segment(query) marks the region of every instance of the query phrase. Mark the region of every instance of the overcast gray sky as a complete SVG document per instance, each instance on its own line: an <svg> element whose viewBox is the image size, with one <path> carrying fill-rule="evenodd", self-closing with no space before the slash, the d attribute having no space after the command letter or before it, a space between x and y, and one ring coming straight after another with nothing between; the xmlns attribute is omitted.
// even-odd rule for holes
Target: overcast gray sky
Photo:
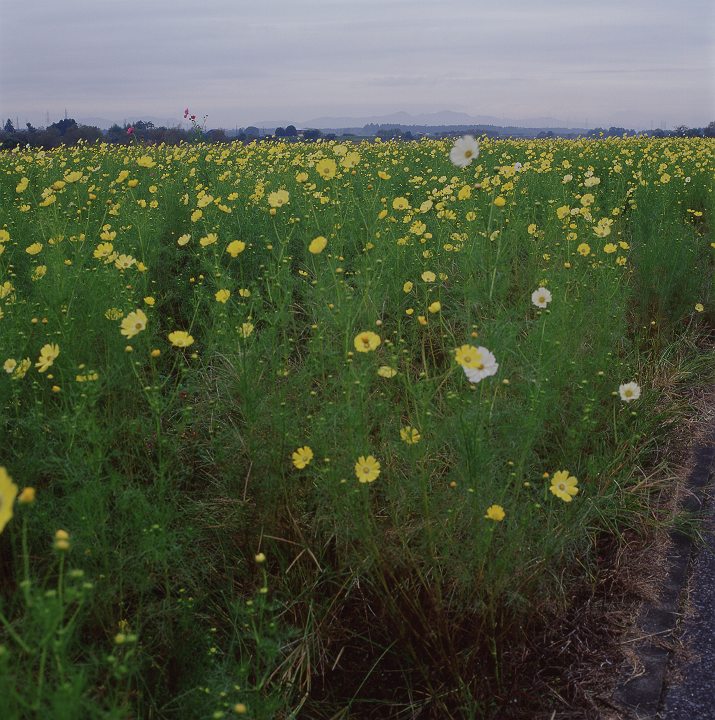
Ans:
<svg viewBox="0 0 715 720"><path fill-rule="evenodd" d="M505 0L195 0L0 0L0 115L40 124L60 118L66 107L70 117L135 120L147 116L179 120L186 105L199 115L208 114L208 127L234 127L270 120L297 123L322 115L362 117L404 110L411 113L450 110L515 119L551 116L575 125L639 127L706 124L715 118L715 12L712 0Z"/></svg>

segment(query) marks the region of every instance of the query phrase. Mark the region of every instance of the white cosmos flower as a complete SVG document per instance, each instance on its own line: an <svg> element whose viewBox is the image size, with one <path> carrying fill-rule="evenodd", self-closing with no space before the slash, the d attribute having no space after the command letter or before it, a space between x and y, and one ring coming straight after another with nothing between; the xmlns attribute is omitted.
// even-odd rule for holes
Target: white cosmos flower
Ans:
<svg viewBox="0 0 715 720"><path fill-rule="evenodd" d="M628 383L619 385L619 394L622 401L628 402L639 399L641 392L641 387L634 381Z"/></svg>
<svg viewBox="0 0 715 720"><path fill-rule="evenodd" d="M522 167L522 163L517 161L514 165L514 169L518 172L521 171Z"/></svg>
<svg viewBox="0 0 715 720"><path fill-rule="evenodd" d="M480 366L473 368L463 366L465 374L471 383L477 383L485 378L496 374L499 366L493 353L483 347L476 348L481 358Z"/></svg>
<svg viewBox="0 0 715 720"><path fill-rule="evenodd" d="M532 303L536 306L540 308L546 308L548 304L552 301L552 296L549 290L543 287L539 287L537 290L532 293L531 297Z"/></svg>
<svg viewBox="0 0 715 720"><path fill-rule="evenodd" d="M467 167L472 161L478 157L479 153L479 142L472 136L468 135L457 139L450 152L449 156L452 163L458 167L463 168Z"/></svg>

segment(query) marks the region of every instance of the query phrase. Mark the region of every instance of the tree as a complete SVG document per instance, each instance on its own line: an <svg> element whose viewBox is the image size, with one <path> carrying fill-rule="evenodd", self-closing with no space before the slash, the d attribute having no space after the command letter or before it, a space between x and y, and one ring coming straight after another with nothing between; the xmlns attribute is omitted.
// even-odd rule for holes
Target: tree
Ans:
<svg viewBox="0 0 715 720"><path fill-rule="evenodd" d="M297 137L298 133L296 127L293 125L288 125L285 129L285 136L288 137Z"/></svg>
<svg viewBox="0 0 715 720"><path fill-rule="evenodd" d="M11 119L8 118L3 128L5 132L10 133L14 133L15 129Z"/></svg>
<svg viewBox="0 0 715 720"><path fill-rule="evenodd" d="M71 118L66 118L64 119L52 124L48 128L48 130L55 129L62 137L66 134L69 129L77 127L77 121Z"/></svg>
<svg viewBox="0 0 715 720"><path fill-rule="evenodd" d="M213 129L206 132L206 140L209 142L226 142L227 140L226 134L225 130L221 129Z"/></svg>
<svg viewBox="0 0 715 720"><path fill-rule="evenodd" d="M705 127L703 133L704 137L707 137L711 138L715 137L715 121L711 121L706 128Z"/></svg>

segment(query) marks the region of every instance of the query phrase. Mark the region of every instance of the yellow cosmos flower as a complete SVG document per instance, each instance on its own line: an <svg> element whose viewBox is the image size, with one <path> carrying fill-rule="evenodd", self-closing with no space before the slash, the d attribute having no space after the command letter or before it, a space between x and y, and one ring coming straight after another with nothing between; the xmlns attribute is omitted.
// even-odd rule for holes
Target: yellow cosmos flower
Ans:
<svg viewBox="0 0 715 720"><path fill-rule="evenodd" d="M16 186L16 193L20 194L24 192L27 188L29 184L29 178L23 177L20 181Z"/></svg>
<svg viewBox="0 0 715 720"><path fill-rule="evenodd" d="M123 254L119 254L116 258L114 262L115 267L120 270L124 270L128 269L136 263L136 259L129 255Z"/></svg>
<svg viewBox="0 0 715 720"><path fill-rule="evenodd" d="M191 239L191 235L189 234L182 234L177 240L177 245L182 246L186 246L184 245L188 244Z"/></svg>
<svg viewBox="0 0 715 720"><path fill-rule="evenodd" d="M194 343L194 338L186 331L177 330L168 334L168 338L172 345L176 347L183 348L188 347Z"/></svg>
<svg viewBox="0 0 715 720"><path fill-rule="evenodd" d="M698 313L704 312L704 306L703 304L698 302L698 303L695 304L694 308Z"/></svg>
<svg viewBox="0 0 715 720"><path fill-rule="evenodd" d="M410 281L406 281L403 285L403 292L406 293L410 293L413 288L413 283Z"/></svg>
<svg viewBox="0 0 715 720"><path fill-rule="evenodd" d="M93 253L93 257L97 259L102 259L108 257L113 252L114 248L112 242L107 242L105 243L100 243L95 249Z"/></svg>
<svg viewBox="0 0 715 720"><path fill-rule="evenodd" d="M254 325L249 322L243 322L240 329L240 334L244 339L249 337L253 333L254 329Z"/></svg>
<svg viewBox="0 0 715 720"><path fill-rule="evenodd" d="M441 309L441 304L439 301L435 301L428 306L428 311L431 313L438 313Z"/></svg>
<svg viewBox="0 0 715 720"><path fill-rule="evenodd" d="M242 241L238 240L234 240L227 245L226 251L230 256L234 258L244 251L246 247L246 243Z"/></svg>
<svg viewBox="0 0 715 720"><path fill-rule="evenodd" d="M309 252L313 254L320 254L324 250L327 245L327 239L322 236L318 236L312 240L308 247Z"/></svg>
<svg viewBox="0 0 715 720"><path fill-rule="evenodd" d="M577 248L577 252L581 255L585 257L589 255L591 251L591 250L590 246L586 243L580 243Z"/></svg>
<svg viewBox="0 0 715 720"><path fill-rule="evenodd" d="M152 168L157 164L151 157L147 155L143 155L137 159L137 163L140 167L147 168Z"/></svg>
<svg viewBox="0 0 715 720"><path fill-rule="evenodd" d="M43 246L40 242L36 242L25 248L25 252L30 255L36 255L42 250Z"/></svg>
<svg viewBox="0 0 715 720"><path fill-rule="evenodd" d="M230 297L231 293L228 289L220 289L215 293L215 297L216 301L220 303L225 304Z"/></svg>
<svg viewBox="0 0 715 720"><path fill-rule="evenodd" d="M493 203L495 206L500 208L505 206L506 205L506 201L504 197L502 196L498 196L494 199Z"/></svg>
<svg viewBox="0 0 715 720"><path fill-rule="evenodd" d="M505 516L505 512L502 506L495 504L488 508L484 517L487 519L497 522L501 522Z"/></svg>
<svg viewBox="0 0 715 720"><path fill-rule="evenodd" d="M409 426L400 428L400 434L402 441L409 445L416 444L421 440L421 436L419 432L416 428Z"/></svg>
<svg viewBox="0 0 715 720"><path fill-rule="evenodd" d="M55 344L45 344L41 349L39 358L35 365L39 372L43 373L53 365L54 361L60 353L59 345Z"/></svg>
<svg viewBox="0 0 715 720"><path fill-rule="evenodd" d="M378 367L377 374L381 377L386 378L390 378L394 377L397 373L396 369L386 365Z"/></svg>
<svg viewBox="0 0 715 720"><path fill-rule="evenodd" d="M410 206L408 200L405 198L400 196L393 199L392 205L393 209L399 211L408 209Z"/></svg>
<svg viewBox="0 0 715 720"><path fill-rule="evenodd" d="M47 265L39 265L33 270L32 277L32 281L36 281L42 278L46 275L47 271Z"/></svg>
<svg viewBox="0 0 715 720"><path fill-rule="evenodd" d="M5 467L0 466L0 534L13 516L13 507L18 490L18 488L13 482Z"/></svg>
<svg viewBox="0 0 715 720"><path fill-rule="evenodd" d="M140 308L135 311L128 313L121 323L121 334L128 338L132 338L141 332L146 329L148 319L146 315Z"/></svg>
<svg viewBox="0 0 715 720"><path fill-rule="evenodd" d="M192 222L196 222L202 218L203 216L203 211L199 209L197 209L192 212L190 218Z"/></svg>
<svg viewBox="0 0 715 720"><path fill-rule="evenodd" d="M278 208L284 205L289 203L289 192L283 189L282 189L272 192L268 196L268 203L271 208Z"/></svg>
<svg viewBox="0 0 715 720"><path fill-rule="evenodd" d="M363 331L354 338L354 346L357 351L364 353L374 351L381 343L381 338L375 333L371 331Z"/></svg>
<svg viewBox="0 0 715 720"><path fill-rule="evenodd" d="M568 470L564 470L555 472L552 478L552 483L549 490L556 496L565 502L571 502L573 498L579 491L577 485L578 481L576 477L570 476Z"/></svg>
<svg viewBox="0 0 715 720"><path fill-rule="evenodd" d="M155 305L155 298L152 296L147 296L143 298L144 303L150 307Z"/></svg>
<svg viewBox="0 0 715 720"><path fill-rule="evenodd" d="M335 177L337 169L336 161L330 158L326 158L320 160L315 166L316 172L325 180L329 180Z"/></svg>
<svg viewBox="0 0 715 720"><path fill-rule="evenodd" d="M355 464L354 468L356 476L361 483L370 483L377 479L380 473L380 462L373 455L360 456Z"/></svg>
<svg viewBox="0 0 715 720"><path fill-rule="evenodd" d="M617 247L618 246L613 243L608 243L603 247L603 251L608 254L611 254L617 251Z"/></svg>
<svg viewBox="0 0 715 720"><path fill-rule="evenodd" d="M13 372L11 378L13 380L19 380L23 379L28 371L32 365L30 358L25 358L18 363Z"/></svg>
<svg viewBox="0 0 715 720"><path fill-rule="evenodd" d="M206 247L210 245L215 244L218 240L218 235L215 233L210 233L200 239L199 243L202 247Z"/></svg>
<svg viewBox="0 0 715 720"><path fill-rule="evenodd" d="M82 171L72 171L67 174L63 178L65 182L70 184L79 181L82 177Z"/></svg>
<svg viewBox="0 0 715 720"><path fill-rule="evenodd" d="M292 453L292 461L294 466L299 469L303 469L310 463L314 456L312 449L308 446L298 447L298 449Z"/></svg>

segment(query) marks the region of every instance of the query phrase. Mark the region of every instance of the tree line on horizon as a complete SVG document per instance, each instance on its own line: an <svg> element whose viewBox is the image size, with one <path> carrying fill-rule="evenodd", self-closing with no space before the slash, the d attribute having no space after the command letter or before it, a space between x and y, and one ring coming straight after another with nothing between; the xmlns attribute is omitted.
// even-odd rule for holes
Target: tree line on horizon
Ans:
<svg viewBox="0 0 715 720"><path fill-rule="evenodd" d="M79 124L74 118L64 118L43 128L36 128L29 121L24 129L16 128L9 118L0 131L0 150L26 146L47 149L63 146L74 146L81 141L90 144L98 142L127 145L138 142L149 144L167 144L171 145L194 142L241 142L281 140L288 141L344 138L359 140L377 138L385 140L398 139L406 141L417 140L421 137L449 137L470 132L491 137L512 137L513 133L500 133L504 128L470 129L466 126L444 127L431 127L372 124L363 128L370 133L366 135L341 134L313 129L299 130L293 125L277 128L270 134L262 134L259 128L252 125L229 134L225 129L204 130L196 127L187 130L179 127L156 126L151 122L142 120L122 126L114 124L106 131L94 126ZM711 121L706 127L692 128L682 125L670 131L661 129L639 132L621 127L595 128L584 134L564 134L544 129L530 137L536 138L619 137L625 135L645 135L658 138L677 137L715 137L715 121Z"/></svg>

